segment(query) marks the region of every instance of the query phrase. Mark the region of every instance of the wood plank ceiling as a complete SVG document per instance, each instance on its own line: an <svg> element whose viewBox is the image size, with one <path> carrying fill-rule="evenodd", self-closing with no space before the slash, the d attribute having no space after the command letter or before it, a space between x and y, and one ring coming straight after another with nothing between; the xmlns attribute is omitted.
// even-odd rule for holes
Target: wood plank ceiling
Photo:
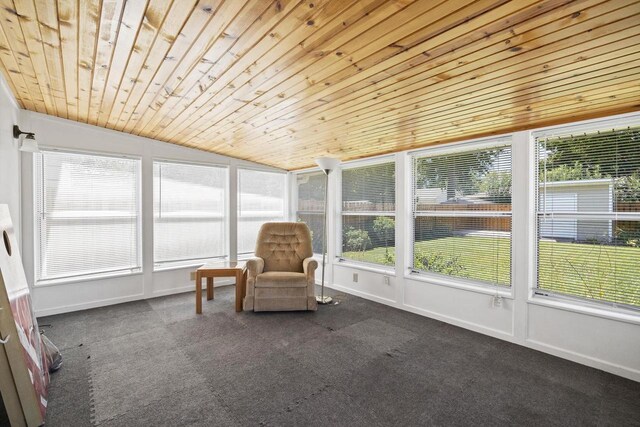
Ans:
<svg viewBox="0 0 640 427"><path fill-rule="evenodd" d="M312 166L316 157L327 154L346 160L445 142L601 116L640 110L640 2L627 0L513 0L444 1L440 0L245 0L0 0L0 56L2 71L22 107L38 112L289 169Z"/></svg>

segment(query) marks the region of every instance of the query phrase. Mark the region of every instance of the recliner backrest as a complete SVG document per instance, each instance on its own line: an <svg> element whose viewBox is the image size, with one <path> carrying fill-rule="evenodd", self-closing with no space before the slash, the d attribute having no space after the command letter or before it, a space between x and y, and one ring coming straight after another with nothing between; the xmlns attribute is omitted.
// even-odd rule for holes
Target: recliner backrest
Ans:
<svg viewBox="0 0 640 427"><path fill-rule="evenodd" d="M303 260L313 256L311 233L307 225L300 222L272 222L263 224L259 232L256 245L255 255L264 259L264 272L271 271L280 271L303 272Z"/></svg>

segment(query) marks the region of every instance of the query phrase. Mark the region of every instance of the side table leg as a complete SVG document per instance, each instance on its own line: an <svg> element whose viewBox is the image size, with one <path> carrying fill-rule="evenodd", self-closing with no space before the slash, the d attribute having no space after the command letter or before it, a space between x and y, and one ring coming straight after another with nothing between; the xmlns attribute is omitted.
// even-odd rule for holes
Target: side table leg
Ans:
<svg viewBox="0 0 640 427"><path fill-rule="evenodd" d="M207 300L210 300L214 299L214 278L212 277L207 277Z"/></svg>
<svg viewBox="0 0 640 427"><path fill-rule="evenodd" d="M202 278L200 272L196 272L196 314L201 314L202 312Z"/></svg>
<svg viewBox="0 0 640 427"><path fill-rule="evenodd" d="M235 297L235 312L242 312L243 296L243 289L244 285L243 280L243 274L241 270L236 272Z"/></svg>

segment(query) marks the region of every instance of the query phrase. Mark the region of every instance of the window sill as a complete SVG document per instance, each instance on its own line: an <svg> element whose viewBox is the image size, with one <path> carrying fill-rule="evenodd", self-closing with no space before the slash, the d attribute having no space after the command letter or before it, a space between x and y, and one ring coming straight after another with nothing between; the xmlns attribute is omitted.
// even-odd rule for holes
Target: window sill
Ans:
<svg viewBox="0 0 640 427"><path fill-rule="evenodd" d="M339 258L336 258L333 264L338 266L366 271L395 277L395 269L391 269L380 266L373 265L371 264L361 263L354 261L347 260L343 260Z"/></svg>
<svg viewBox="0 0 640 427"><path fill-rule="evenodd" d="M499 287L477 283L471 283L463 282L458 280L432 276L425 273L420 273L410 272L405 275L406 279L442 286L489 295L493 296L498 295L506 299L514 299L511 288Z"/></svg>
<svg viewBox="0 0 640 427"><path fill-rule="evenodd" d="M191 270L196 269L207 263L203 262L198 262L200 263L193 264L177 265L173 266L155 267L153 271L153 273L159 273L178 270L183 270L187 269Z"/></svg>
<svg viewBox="0 0 640 427"><path fill-rule="evenodd" d="M227 261L228 257L223 257L204 259L199 260L190 262L176 263L168 263L165 265L154 266L153 272L164 272L169 271L191 269L190 270L196 269L208 263L223 262Z"/></svg>
<svg viewBox="0 0 640 427"><path fill-rule="evenodd" d="M34 286L34 288L42 288L52 286L91 282L96 281L131 276L142 275L143 273L142 269L133 271L117 273L109 273L81 276L70 278L53 279L37 281Z"/></svg>
<svg viewBox="0 0 640 427"><path fill-rule="evenodd" d="M560 297L540 295L533 295L527 300L528 304L559 309L580 314L593 316L611 320L619 321L633 324L640 325L640 312L635 312L632 310L628 310L617 308L608 309L599 307L586 303L582 303L566 300Z"/></svg>

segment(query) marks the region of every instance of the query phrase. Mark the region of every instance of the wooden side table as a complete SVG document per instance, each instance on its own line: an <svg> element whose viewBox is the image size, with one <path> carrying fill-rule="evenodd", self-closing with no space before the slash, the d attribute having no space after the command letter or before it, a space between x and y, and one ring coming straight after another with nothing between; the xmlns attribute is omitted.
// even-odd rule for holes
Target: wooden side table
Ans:
<svg viewBox="0 0 640 427"><path fill-rule="evenodd" d="M202 279L207 278L207 300L214 300L214 277L235 277L236 281L235 312L241 312L243 300L246 294L246 269L245 262L229 261L223 261L206 264L196 270L196 314L202 314Z"/></svg>

